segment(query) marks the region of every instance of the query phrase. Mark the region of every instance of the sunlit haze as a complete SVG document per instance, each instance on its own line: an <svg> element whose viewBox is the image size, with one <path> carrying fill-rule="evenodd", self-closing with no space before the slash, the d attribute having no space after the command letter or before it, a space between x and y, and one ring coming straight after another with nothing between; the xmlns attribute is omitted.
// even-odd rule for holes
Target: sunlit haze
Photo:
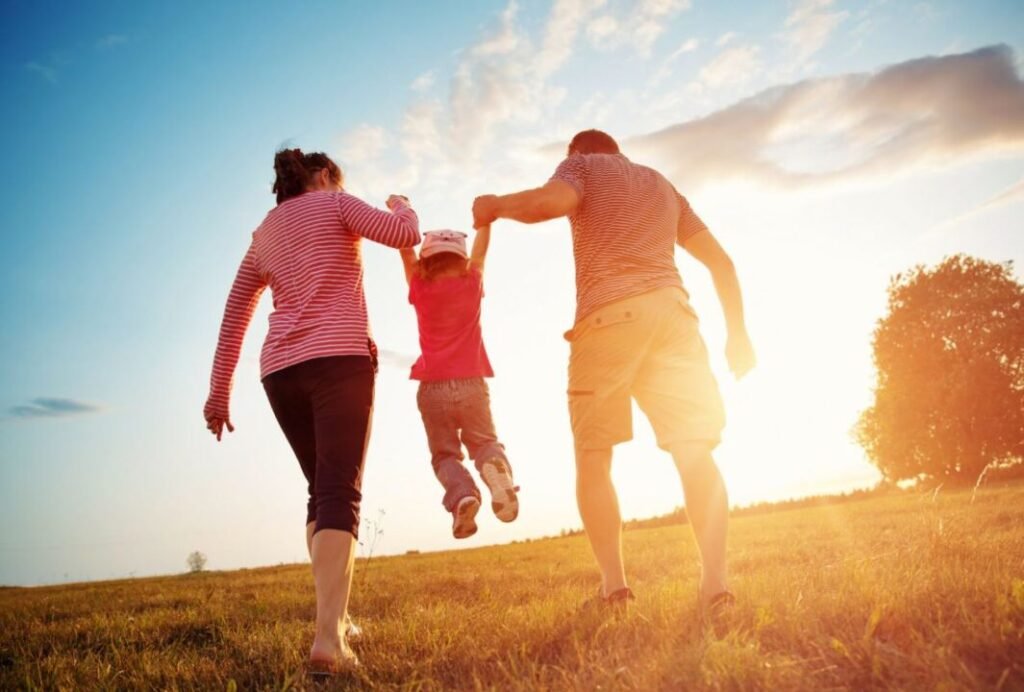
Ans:
<svg viewBox="0 0 1024 692"><path fill-rule="evenodd" d="M892 274L958 252L1024 264L1024 33L1024 3L806 0L775 3L713 3L706 0L513 1L462 3L165 4L85 3L71 10L14 1L0 10L5 183L0 190L0 317L0 584L33 584L185 571L188 553L203 550L212 570L304 561L305 483L259 382L259 353L271 306L265 295L248 334L232 394L234 432L218 445L204 427L202 412L224 300L252 231L271 207L272 154L284 144L328 152L342 165L349 191L382 208L389 192L408 195L423 229L471 229L470 205L477 194L510 192L546 182L575 132L595 126L615 135L627 157L661 170L687 198L736 262L759 365L746 379L734 383L724 362L724 320L706 269L676 252L726 403L728 422L717 456L734 505L871 486L880 478L849 434L875 382L869 341ZM495 223L485 282L483 337L497 376L491 382L494 419L522 489L520 518L508 526L483 512L477 535L455 542L432 468L408 370L418 351L416 325L396 250L362 244L371 327L383 354L364 487L363 516L382 531L371 549L378 555L503 543L579 527L566 396L567 341L575 304L569 225L564 219L533 226ZM614 473L625 519L664 514L683 503L677 475L643 417L635 415L635 440L616 448Z"/></svg>

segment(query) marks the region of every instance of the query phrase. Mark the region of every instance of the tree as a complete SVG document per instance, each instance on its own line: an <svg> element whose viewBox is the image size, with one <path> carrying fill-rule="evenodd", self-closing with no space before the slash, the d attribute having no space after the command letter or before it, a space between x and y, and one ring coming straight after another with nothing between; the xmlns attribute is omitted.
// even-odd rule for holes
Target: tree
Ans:
<svg viewBox="0 0 1024 692"><path fill-rule="evenodd" d="M931 269L920 266L891 278L888 290L888 314L879 321L872 342L877 378L873 405L863 412L854 430L855 436L887 480L928 479L956 484L976 483L985 469L1020 463L1024 455L1024 287L1014 279L1012 262L996 263L957 254Z"/></svg>
<svg viewBox="0 0 1024 692"><path fill-rule="evenodd" d="M187 564L191 573L203 572L207 562L207 557L201 551L194 551L187 557Z"/></svg>

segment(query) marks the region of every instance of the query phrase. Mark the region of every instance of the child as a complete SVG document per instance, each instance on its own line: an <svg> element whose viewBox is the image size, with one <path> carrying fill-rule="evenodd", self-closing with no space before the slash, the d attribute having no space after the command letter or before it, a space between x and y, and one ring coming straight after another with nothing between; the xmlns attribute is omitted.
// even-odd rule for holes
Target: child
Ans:
<svg viewBox="0 0 1024 692"><path fill-rule="evenodd" d="M464 445L491 494L493 512L503 522L512 522L518 515L517 487L513 485L510 467L502 444L498 441L491 415L488 386L484 378L494 376L483 344L480 324L483 269L491 231L489 226L478 229L470 257L466 251L466 233L444 230L425 233L418 260L413 249L402 249L401 254L409 287L409 300L416 310L422 353L412 368L410 378L420 381L417 400L425 428L435 474L445 490L443 505L453 516L453 535L458 539L469 537L477 531L475 517L480 507L480 491L462 462Z"/></svg>

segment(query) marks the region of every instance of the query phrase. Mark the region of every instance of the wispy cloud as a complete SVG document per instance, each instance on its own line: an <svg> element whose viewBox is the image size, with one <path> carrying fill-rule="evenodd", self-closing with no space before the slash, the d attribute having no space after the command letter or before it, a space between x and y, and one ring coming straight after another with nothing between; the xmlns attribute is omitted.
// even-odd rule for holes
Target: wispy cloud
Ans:
<svg viewBox="0 0 1024 692"><path fill-rule="evenodd" d="M781 37L789 48L792 62L791 69L796 71L805 67L812 57L824 47L837 27L849 17L850 13L846 10L836 11L832 9L835 0L802 0L786 19Z"/></svg>
<svg viewBox="0 0 1024 692"><path fill-rule="evenodd" d="M29 72L37 75L46 81L52 84L56 84L58 72L56 67L52 65L46 65L33 61L24 64L24 68Z"/></svg>
<svg viewBox="0 0 1024 692"><path fill-rule="evenodd" d="M107 50L128 43L128 37L123 34L112 33L101 37L95 43L96 48L103 50Z"/></svg>
<svg viewBox="0 0 1024 692"><path fill-rule="evenodd" d="M57 398L39 397L26 404L11 407L8 411L9 417L22 419L53 418L67 417L97 412L102 409L98 405L65 398Z"/></svg>
<svg viewBox="0 0 1024 692"><path fill-rule="evenodd" d="M418 76L412 83L410 88L414 91L419 92L424 92L433 87L436 81L436 74L434 70L430 70Z"/></svg>
<svg viewBox="0 0 1024 692"><path fill-rule="evenodd" d="M726 45L738 36L737 32L729 31L720 36L715 42L716 47L723 47Z"/></svg>
<svg viewBox="0 0 1024 692"><path fill-rule="evenodd" d="M884 177L924 165L948 164L987 154L1003 154L1024 149L1024 83L1018 73L1012 50L1006 46L991 46L965 54L922 58L901 63L871 74L851 74L804 81L768 89L700 119L685 122L629 141L630 149L664 162L667 174L692 186L725 179L740 179L782 187Z"/></svg>
<svg viewBox="0 0 1024 692"><path fill-rule="evenodd" d="M964 222L992 209L1017 202L1024 201L1024 179L1022 179L963 213L938 225L935 230L940 231L956 227Z"/></svg>
<svg viewBox="0 0 1024 692"><path fill-rule="evenodd" d="M445 97L431 97L434 73L427 73L414 80L413 91L420 96L407 108L396 131L369 131L363 125L342 137L341 158L351 162L363 162L353 180L353 191L376 196L398 186L408 188L418 185L434 190L451 184L453 178L468 180L500 130L541 123L545 115L555 112L567 92L551 84L551 78L569 60L587 19L592 15L594 3L586 0L555 0L539 32L532 33L520 22L518 2L510 0L491 28L483 32L476 41L461 51ZM398 147L370 145L397 141ZM429 177L421 174L429 169Z"/></svg>
<svg viewBox="0 0 1024 692"><path fill-rule="evenodd" d="M700 42L698 38L691 37L683 42L679 47L667 56L649 81L650 86L657 86L671 76L675 65L681 56L696 51L700 46Z"/></svg>
<svg viewBox="0 0 1024 692"><path fill-rule="evenodd" d="M1024 199L1024 179L1021 180L1010 186L981 205L980 209L986 209L994 207Z"/></svg>
<svg viewBox="0 0 1024 692"><path fill-rule="evenodd" d="M341 144L341 157L344 162L362 164L373 160L381 155L389 143L390 138L386 129L380 126L363 123L350 131L344 137Z"/></svg>
<svg viewBox="0 0 1024 692"><path fill-rule="evenodd" d="M703 88L716 89L728 86L741 85L749 82L762 72L763 65L760 56L760 47L752 44L745 44L729 48L719 53L699 71L697 83Z"/></svg>
<svg viewBox="0 0 1024 692"><path fill-rule="evenodd" d="M649 57L656 42L664 32L672 18L679 13L692 7L690 0L635 0L617 11L610 10L590 20L587 26L587 35L594 47L604 50L616 49L624 45L631 46L641 57ZM598 2L596 6L602 6L604 2Z"/></svg>

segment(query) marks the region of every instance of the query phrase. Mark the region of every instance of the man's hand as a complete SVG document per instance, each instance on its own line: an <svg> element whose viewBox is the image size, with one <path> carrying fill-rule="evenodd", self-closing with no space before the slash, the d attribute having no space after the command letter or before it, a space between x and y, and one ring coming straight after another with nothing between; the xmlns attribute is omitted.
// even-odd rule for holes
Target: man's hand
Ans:
<svg viewBox="0 0 1024 692"><path fill-rule="evenodd" d="M736 335L728 335L726 347L726 355L729 367L734 376L738 380L748 373L756 364L756 356L751 342L746 332Z"/></svg>
<svg viewBox="0 0 1024 692"><path fill-rule="evenodd" d="M478 229L491 225L498 218L497 213L497 195L490 194L476 197L474 201L472 210L473 214L473 228Z"/></svg>

